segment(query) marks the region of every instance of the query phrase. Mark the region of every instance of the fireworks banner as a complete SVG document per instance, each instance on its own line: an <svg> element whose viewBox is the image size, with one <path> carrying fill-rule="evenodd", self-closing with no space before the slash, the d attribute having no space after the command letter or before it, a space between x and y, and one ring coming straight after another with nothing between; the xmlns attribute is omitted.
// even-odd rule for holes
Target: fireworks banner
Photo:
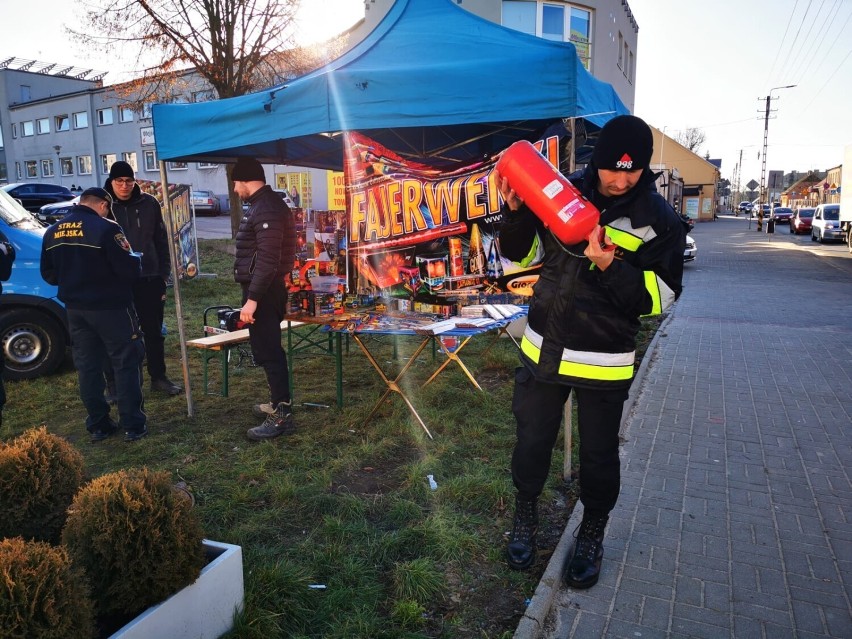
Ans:
<svg viewBox="0 0 852 639"><path fill-rule="evenodd" d="M167 229L168 237L175 245L177 260L176 271L180 279L192 279L198 274L198 263L197 246L195 240L194 218L191 213L190 194L190 186L181 184L169 184L167 192L172 213L171 228ZM156 198L162 207L164 207L162 191L160 182L141 180L137 180L140 189Z"/></svg>
<svg viewBox="0 0 852 639"><path fill-rule="evenodd" d="M356 293L434 304L445 300L461 305L499 299L525 304L521 298L530 296L538 271L536 259L521 265L501 256L498 238L502 201L494 176L494 167L499 157L449 170L440 170L404 159L362 134L351 132L346 134L345 176L348 218L347 231L350 285ZM535 145L554 165L558 166L559 138L553 135Z"/></svg>

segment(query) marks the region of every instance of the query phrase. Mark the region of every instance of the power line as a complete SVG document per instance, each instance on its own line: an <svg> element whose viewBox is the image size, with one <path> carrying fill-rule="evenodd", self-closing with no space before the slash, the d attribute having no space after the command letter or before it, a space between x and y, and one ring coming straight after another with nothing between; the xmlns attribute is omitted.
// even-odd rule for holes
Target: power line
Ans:
<svg viewBox="0 0 852 639"><path fill-rule="evenodd" d="M791 24L798 4L798 0L796 0L787 23L784 33L779 44L778 50L773 61L766 79L766 84L768 85L776 64L784 45Z"/></svg>
<svg viewBox="0 0 852 639"><path fill-rule="evenodd" d="M851 10L845 21L838 31L835 37L830 46L826 49L825 53L818 63L814 66L808 68L820 68L825 63L826 59L833 49L839 38L844 32L846 26L852 18L852 10ZM808 106L814 101L812 99Z"/></svg>
<svg viewBox="0 0 852 639"><path fill-rule="evenodd" d="M799 25L792 43L788 51L781 68L785 69L787 65L787 60L788 60L793 49L794 49L800 33L801 33L802 26L807 17L811 7L813 0L810 0L806 8L805 13Z"/></svg>
<svg viewBox="0 0 852 639"><path fill-rule="evenodd" d="M848 58L852 55L852 47L850 49L832 73L828 77L825 82L815 94L814 93L811 100L808 104L803 110L803 113L807 111L811 105L821 92L829 83L833 77L840 69Z"/></svg>
<svg viewBox="0 0 852 639"><path fill-rule="evenodd" d="M798 57L797 61L791 71L791 75L796 75L798 69L801 67L802 73L799 77L797 83L803 79L804 73L806 73L824 40L823 38L815 37L810 42L807 51ZM841 0L835 0L835 4L833 8L829 10L818 31L821 35L831 29L826 29L826 25L829 21L833 21L840 9L841 4Z"/></svg>

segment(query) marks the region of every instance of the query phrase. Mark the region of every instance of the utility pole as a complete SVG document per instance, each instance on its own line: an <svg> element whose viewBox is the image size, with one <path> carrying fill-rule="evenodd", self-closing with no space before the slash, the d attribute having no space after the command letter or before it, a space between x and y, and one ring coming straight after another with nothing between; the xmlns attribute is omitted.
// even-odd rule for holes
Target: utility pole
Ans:
<svg viewBox="0 0 852 639"><path fill-rule="evenodd" d="M757 231L762 231L763 211L763 207L764 203L768 203L766 199L766 160L768 141L768 125L771 107L772 92L776 90L793 88L798 85L789 85L785 86L773 87L765 98L764 131L763 150L762 157L760 187L759 209L757 216Z"/></svg>

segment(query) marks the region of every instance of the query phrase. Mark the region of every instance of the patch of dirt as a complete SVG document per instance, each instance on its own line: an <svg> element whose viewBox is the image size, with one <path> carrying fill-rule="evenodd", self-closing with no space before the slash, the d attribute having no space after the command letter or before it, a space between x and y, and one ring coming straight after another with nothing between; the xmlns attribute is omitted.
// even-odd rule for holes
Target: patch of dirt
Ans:
<svg viewBox="0 0 852 639"><path fill-rule="evenodd" d="M479 384L486 391L494 391L505 386L506 383L511 381L513 375L513 371L502 368L486 368L478 373L476 377Z"/></svg>

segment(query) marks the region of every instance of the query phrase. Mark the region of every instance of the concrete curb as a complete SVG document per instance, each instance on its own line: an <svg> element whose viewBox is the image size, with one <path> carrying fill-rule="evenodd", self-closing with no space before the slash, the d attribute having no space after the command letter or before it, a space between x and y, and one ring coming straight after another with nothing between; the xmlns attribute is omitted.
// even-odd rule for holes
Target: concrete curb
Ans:
<svg viewBox="0 0 852 639"><path fill-rule="evenodd" d="M539 639L544 629L544 624L558 592L561 587L564 567L573 542L573 534L582 521L583 507L581 503L577 502L531 600L513 635L513 639ZM634 379L622 416L620 434L623 437L637 400L642 391L646 372L651 362L655 358L660 338L671 321L677 304L676 302L659 327L651 341Z"/></svg>

